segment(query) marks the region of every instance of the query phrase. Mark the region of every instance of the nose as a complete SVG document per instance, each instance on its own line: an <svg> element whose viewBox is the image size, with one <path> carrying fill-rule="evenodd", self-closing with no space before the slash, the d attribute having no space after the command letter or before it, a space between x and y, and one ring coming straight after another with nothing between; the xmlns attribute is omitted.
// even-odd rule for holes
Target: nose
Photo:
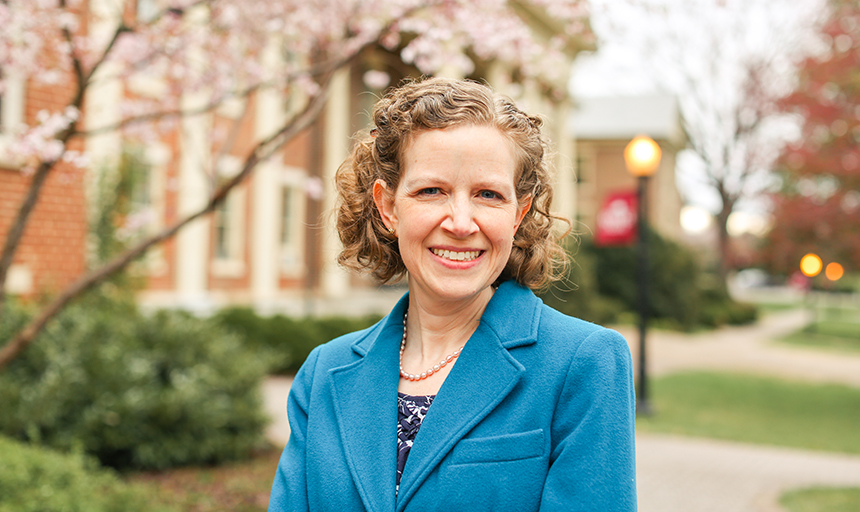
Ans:
<svg viewBox="0 0 860 512"><path fill-rule="evenodd" d="M478 227L474 219L473 210L473 206L467 197L453 197L449 203L449 213L443 221L441 227L456 237L460 238L464 238L478 231Z"/></svg>

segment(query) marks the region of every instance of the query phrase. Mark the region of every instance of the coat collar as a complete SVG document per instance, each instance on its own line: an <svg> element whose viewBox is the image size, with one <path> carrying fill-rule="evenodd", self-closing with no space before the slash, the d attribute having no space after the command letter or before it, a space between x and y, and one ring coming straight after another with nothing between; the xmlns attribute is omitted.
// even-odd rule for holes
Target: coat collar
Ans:
<svg viewBox="0 0 860 512"><path fill-rule="evenodd" d="M507 350L511 348L535 343L537 334L541 301L528 289L510 281L502 284L487 305L478 328L467 343L456 364L447 377L423 422L402 475L396 509L402 510L424 480L465 434L495 408L515 386L524 371L523 367ZM361 358L348 365L331 369L333 398L341 439L351 472L365 506L370 511L391 511L395 509L397 390L399 379L399 344L403 330L403 315L408 303L407 293L380 324L352 344L352 350Z"/></svg>

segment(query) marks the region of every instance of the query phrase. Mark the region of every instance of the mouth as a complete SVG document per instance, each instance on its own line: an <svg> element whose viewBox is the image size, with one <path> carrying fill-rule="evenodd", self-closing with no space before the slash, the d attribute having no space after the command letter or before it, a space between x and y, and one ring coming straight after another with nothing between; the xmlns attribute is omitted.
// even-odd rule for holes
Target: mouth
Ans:
<svg viewBox="0 0 860 512"><path fill-rule="evenodd" d="M434 248L430 250L437 256L441 258L453 261L471 261L477 259L484 251L480 250L466 251L454 251Z"/></svg>

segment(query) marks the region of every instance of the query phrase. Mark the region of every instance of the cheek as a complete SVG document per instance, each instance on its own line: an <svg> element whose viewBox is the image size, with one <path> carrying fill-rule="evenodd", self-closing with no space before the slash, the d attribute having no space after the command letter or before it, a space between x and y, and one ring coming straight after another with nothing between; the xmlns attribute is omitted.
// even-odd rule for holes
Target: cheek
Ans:
<svg viewBox="0 0 860 512"><path fill-rule="evenodd" d="M419 230L432 228L434 224L441 223L445 210L431 205L417 204L404 205L398 209L398 217L401 225L408 226Z"/></svg>

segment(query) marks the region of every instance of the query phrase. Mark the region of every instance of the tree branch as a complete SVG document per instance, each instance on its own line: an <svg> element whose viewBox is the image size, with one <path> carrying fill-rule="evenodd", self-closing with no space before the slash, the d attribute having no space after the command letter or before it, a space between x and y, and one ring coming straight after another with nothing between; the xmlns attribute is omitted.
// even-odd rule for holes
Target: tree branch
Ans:
<svg viewBox="0 0 860 512"><path fill-rule="evenodd" d="M322 85L322 91L307 103L303 111L272 136L260 142L248 156L240 173L213 192L205 207L174 223L157 234L146 239L98 269L92 271L80 278L55 299L35 318L28 323L13 339L0 349L0 370L7 365L32 343L48 322L53 318L69 303L81 294L104 281L144 254L149 248L170 238L189 223L213 211L225 200L228 193L249 176L259 163L270 157L314 121L318 116L328 96L329 82Z"/></svg>
<svg viewBox="0 0 860 512"><path fill-rule="evenodd" d="M225 199L230 190L246 179L259 163L270 157L309 125L317 118L327 99L331 79L335 72L346 65L366 48L378 41L372 39L344 56L326 61L318 68L322 74L320 92L309 100L302 112L295 116L278 131L258 143L246 159L241 171L211 194L205 207L176 222L159 233L146 239L106 264L87 273L68 287L0 349L0 371L30 345L50 320L79 295L104 281L142 255L151 247L168 239L189 223L215 210ZM26 198L10 230L0 261L0 315L5 297L3 284L31 211L37 200L42 184L57 162L41 162L35 174ZM71 126L57 137L65 147L71 137L84 134ZM83 101L85 85L90 82L79 83L79 90L72 104L79 108ZM392 20L379 34L388 30L400 18ZM98 67L97 64L88 76L88 81ZM118 38L122 28L118 27L114 39ZM111 44L106 47L105 56L110 50ZM98 63L105 62L103 57Z"/></svg>

